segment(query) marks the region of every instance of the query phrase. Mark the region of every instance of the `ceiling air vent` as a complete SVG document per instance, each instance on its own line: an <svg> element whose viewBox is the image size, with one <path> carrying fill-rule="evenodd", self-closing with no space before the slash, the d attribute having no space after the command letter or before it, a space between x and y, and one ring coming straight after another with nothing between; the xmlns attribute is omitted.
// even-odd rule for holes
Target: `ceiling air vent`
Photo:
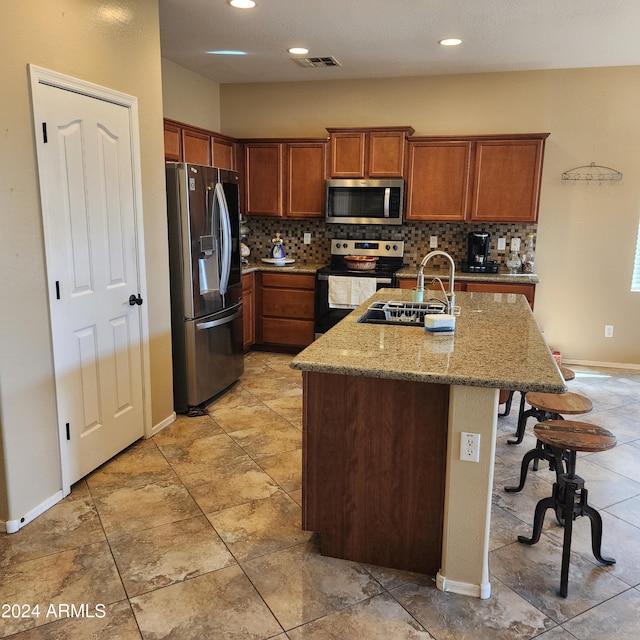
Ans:
<svg viewBox="0 0 640 640"><path fill-rule="evenodd" d="M304 67L331 67L340 66L340 64L334 57L330 56L324 56L320 57L299 57L293 58L298 64Z"/></svg>

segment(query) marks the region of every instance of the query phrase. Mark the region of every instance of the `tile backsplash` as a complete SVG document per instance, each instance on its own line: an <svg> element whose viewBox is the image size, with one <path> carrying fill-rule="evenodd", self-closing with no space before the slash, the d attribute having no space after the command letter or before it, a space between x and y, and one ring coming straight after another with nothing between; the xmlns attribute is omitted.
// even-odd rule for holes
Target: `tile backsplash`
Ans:
<svg viewBox="0 0 640 640"><path fill-rule="evenodd" d="M325 224L323 220L314 219L306 221L281 219L251 218L244 221L252 232L245 242L251 250L251 257L255 259L268 257L272 239L278 232L282 240L287 256L300 261L326 263L330 258L330 240L334 238L361 239L405 240L405 264L418 263L430 250L429 245L430 235L438 236L438 248L449 253L457 263L467 260L467 234L474 231L487 231L491 237L489 259L504 265L508 257L511 238L521 238L521 254L528 234L537 232L537 224L505 223L490 223L481 225L468 223L419 223L407 222L399 226ZM498 252L497 243L500 237L506 238L506 249ZM304 233L311 233L311 244L306 246L303 242Z"/></svg>

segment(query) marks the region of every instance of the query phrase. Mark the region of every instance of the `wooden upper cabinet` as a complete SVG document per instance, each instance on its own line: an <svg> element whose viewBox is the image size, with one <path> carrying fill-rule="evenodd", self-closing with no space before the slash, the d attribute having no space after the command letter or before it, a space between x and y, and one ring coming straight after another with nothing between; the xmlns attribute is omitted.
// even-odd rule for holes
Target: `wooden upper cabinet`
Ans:
<svg viewBox="0 0 640 640"><path fill-rule="evenodd" d="M369 178L403 177L404 173L404 168L406 148L406 133L402 131L380 131L369 133L368 160L368 174Z"/></svg>
<svg viewBox="0 0 640 640"><path fill-rule="evenodd" d="M164 119L164 137L165 161L182 162L211 166L232 170L236 169L236 148L235 139L221 134L167 119Z"/></svg>
<svg viewBox="0 0 640 640"><path fill-rule="evenodd" d="M275 142L246 142L244 149L245 203L247 215L274 217L282 217L283 212L282 203L282 169L283 165L282 144Z"/></svg>
<svg viewBox="0 0 640 640"><path fill-rule="evenodd" d="M235 153L235 141L230 138L216 134L212 134L211 139L211 150L213 166L224 169L231 170L236 170Z"/></svg>
<svg viewBox="0 0 640 640"><path fill-rule="evenodd" d="M324 216L324 199L327 158L327 141L323 139L257 139L243 141L244 148L245 208L247 215L259 217L320 218Z"/></svg>
<svg viewBox="0 0 640 640"><path fill-rule="evenodd" d="M285 169L286 173L285 186L286 199L285 204L285 216L295 218L322 218L324 214L327 145L326 141L290 142L285 145Z"/></svg>
<svg viewBox="0 0 640 640"><path fill-rule="evenodd" d="M331 135L331 167L330 172L333 178L365 178L365 133L350 132L348 133L336 133Z"/></svg>
<svg viewBox="0 0 640 640"><path fill-rule="evenodd" d="M182 132L183 142L183 160L188 163L211 166L211 136L206 132L194 129L183 128Z"/></svg>
<svg viewBox="0 0 640 640"><path fill-rule="evenodd" d="M414 139L408 142L408 180L406 214L405 220L454 221L462 221L466 219L469 206L471 170L472 141L439 141Z"/></svg>
<svg viewBox="0 0 640 640"><path fill-rule="evenodd" d="M545 140L548 134L536 134L528 136L514 136L495 139L480 139L476 142L474 188L470 220L475 221L496 221L537 222L544 147Z"/></svg>
<svg viewBox="0 0 640 640"><path fill-rule="evenodd" d="M180 126L171 122L165 121L164 124L164 138L165 160L169 162L182 162L182 131Z"/></svg>
<svg viewBox="0 0 640 640"><path fill-rule="evenodd" d="M330 175L334 178L402 178L404 174L407 137L413 133L413 129L409 127L381 127L377 128L351 129L327 128L330 135Z"/></svg>

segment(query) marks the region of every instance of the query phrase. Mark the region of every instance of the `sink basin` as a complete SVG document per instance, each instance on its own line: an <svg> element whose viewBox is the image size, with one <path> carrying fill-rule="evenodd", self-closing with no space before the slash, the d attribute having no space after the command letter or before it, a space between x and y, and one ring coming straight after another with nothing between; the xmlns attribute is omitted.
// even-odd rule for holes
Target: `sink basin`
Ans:
<svg viewBox="0 0 640 640"><path fill-rule="evenodd" d="M362 316L356 322L363 323L386 324L405 326L424 326L424 316L427 314L442 314L446 313L446 307L443 303L436 301L425 302L421 303L415 302L393 301L385 302L374 302Z"/></svg>

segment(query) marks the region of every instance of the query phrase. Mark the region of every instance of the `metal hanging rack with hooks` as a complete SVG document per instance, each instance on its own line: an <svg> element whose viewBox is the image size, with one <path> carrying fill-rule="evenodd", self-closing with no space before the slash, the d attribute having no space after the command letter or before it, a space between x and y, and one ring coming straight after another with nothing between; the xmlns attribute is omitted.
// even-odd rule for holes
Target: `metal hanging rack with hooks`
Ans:
<svg viewBox="0 0 640 640"><path fill-rule="evenodd" d="M577 167L567 171L562 174L562 181L589 181L601 183L606 182L620 182L622 179L622 173L614 169L596 164L593 162L588 165Z"/></svg>

